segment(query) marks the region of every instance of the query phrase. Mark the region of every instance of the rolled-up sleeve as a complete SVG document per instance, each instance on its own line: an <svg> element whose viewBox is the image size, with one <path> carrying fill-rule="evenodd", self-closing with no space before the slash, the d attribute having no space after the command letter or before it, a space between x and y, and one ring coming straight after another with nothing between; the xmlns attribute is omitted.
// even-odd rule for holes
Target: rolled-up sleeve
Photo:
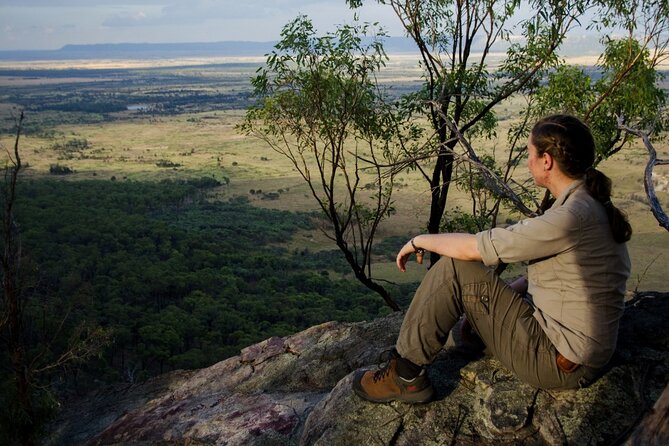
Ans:
<svg viewBox="0 0 669 446"><path fill-rule="evenodd" d="M477 233L476 236L477 244L483 263L488 266L495 266L499 264L500 260L499 256L491 239L491 230L487 230Z"/></svg>
<svg viewBox="0 0 669 446"><path fill-rule="evenodd" d="M547 257L568 250L576 244L579 232L579 222L575 215L562 207L541 216L524 220L506 228L495 228L480 232L476 234L477 245L481 255L483 263L489 266L495 266L501 262L510 263L532 260Z"/></svg>

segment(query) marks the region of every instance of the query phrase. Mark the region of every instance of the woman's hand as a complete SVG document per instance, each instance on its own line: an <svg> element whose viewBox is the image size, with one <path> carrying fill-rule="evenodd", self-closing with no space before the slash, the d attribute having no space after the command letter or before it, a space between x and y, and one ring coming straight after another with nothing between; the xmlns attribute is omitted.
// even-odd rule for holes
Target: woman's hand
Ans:
<svg viewBox="0 0 669 446"><path fill-rule="evenodd" d="M406 272L406 264L412 253L416 253L416 261L418 264L422 264L425 251L422 249L416 249L412 241L414 240L411 240L405 244L399 252L396 259L396 263L398 268L401 272Z"/></svg>

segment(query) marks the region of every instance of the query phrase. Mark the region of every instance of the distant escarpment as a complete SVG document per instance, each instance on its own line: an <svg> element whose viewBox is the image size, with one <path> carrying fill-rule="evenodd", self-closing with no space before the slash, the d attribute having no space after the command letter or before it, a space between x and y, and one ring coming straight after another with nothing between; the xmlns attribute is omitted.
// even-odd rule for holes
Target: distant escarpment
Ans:
<svg viewBox="0 0 669 446"><path fill-rule="evenodd" d="M621 327L617 352L606 374L589 388L573 391L541 391L521 383L494 358L473 356L454 338L428 371L438 393L433 403L412 406L404 403L373 404L360 400L350 389L354 370L375 365L381 352L393 346L403 316L399 314L363 323L328 322L286 338L272 338L242 350L241 354L199 371L171 373L137 386L120 386L102 390L68 407L57 421L47 444L126 445L454 445L599 445L622 444L661 395L669 379L669 294L645 293L628 306Z"/></svg>

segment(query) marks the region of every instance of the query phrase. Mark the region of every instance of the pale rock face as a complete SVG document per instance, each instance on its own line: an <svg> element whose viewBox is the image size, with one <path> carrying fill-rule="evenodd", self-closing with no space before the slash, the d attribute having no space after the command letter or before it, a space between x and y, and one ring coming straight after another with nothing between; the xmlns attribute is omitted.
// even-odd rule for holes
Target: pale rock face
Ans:
<svg viewBox="0 0 669 446"><path fill-rule="evenodd" d="M463 348L458 339L452 340L428 371L437 391L435 402L414 406L402 403L376 404L363 401L351 391L351 380L356 369L375 365L381 352L393 346L401 321L401 314L363 323L325 323L285 338L272 338L244 349L240 355L195 372L177 372L119 392L101 393L84 401L70 416L66 410L47 444L130 445L345 445L485 445L508 444L541 445L595 445L613 444L627 436L644 411L651 407L667 384L669 377L669 294L649 293L648 297L627 309L620 333L618 351L607 374L587 389L559 392L538 390L520 382L494 358L474 356Z"/></svg>

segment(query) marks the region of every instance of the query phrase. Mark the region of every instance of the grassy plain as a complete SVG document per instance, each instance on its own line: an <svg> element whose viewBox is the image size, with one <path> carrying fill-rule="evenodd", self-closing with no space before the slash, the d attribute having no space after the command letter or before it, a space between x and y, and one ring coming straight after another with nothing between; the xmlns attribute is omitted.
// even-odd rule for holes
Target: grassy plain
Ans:
<svg viewBox="0 0 669 446"><path fill-rule="evenodd" d="M28 177L41 177L49 175L50 166L57 164L72 169L75 173L61 177L65 181L94 178L104 181L140 181L209 176L224 183L217 191L218 199L245 195L257 206L304 211L315 210L315 203L304 183L288 160L273 151L262 141L242 135L236 128L244 113L243 102L256 61L208 61L199 60L148 63L124 62L88 61L77 66L72 63L0 67L0 118L7 124L21 107L27 110L27 123L36 123L36 130L22 137L20 146ZM669 234L657 224L644 200L643 172L648 155L642 144L638 142L600 166L615 182L614 200L631 218L635 234L629 245L633 261L633 270L628 289L669 291ZM407 172L398 176L402 186L394 192L396 212L378 231L379 240L391 236L409 237L425 229L430 199L426 181L416 172ZM121 94L130 104L140 104L140 108L101 114L101 118L92 120L74 112L32 109L16 102L19 95L50 96L63 91L96 94ZM419 70L412 59L392 58L381 80L402 90L414 88L419 81ZM186 90L205 101L184 105L175 113L162 113L149 102L160 94L177 94ZM498 141L476 143L484 147L502 149L505 145L505 132L522 106L523 98L514 98L497 112L501 120ZM373 266L375 275L391 281L417 281L425 272L425 267L412 266L406 274L397 273L393 263L383 259ZM292 248L332 249L335 245L319 231L300 232L293 240L282 241ZM449 205L467 209L470 201L465 193L453 189ZM664 140L656 143L659 158L669 158L669 144ZM0 137L0 146L9 150L13 145L12 135L6 131ZM86 147L80 150L62 150L72 140L86 141ZM233 106L213 102L223 94L240 100ZM662 205L669 210L669 192L665 189L657 192ZM657 167L655 171L667 178L667 171ZM268 192L276 192L277 199L267 199ZM517 175L523 178L525 169L521 165Z"/></svg>

